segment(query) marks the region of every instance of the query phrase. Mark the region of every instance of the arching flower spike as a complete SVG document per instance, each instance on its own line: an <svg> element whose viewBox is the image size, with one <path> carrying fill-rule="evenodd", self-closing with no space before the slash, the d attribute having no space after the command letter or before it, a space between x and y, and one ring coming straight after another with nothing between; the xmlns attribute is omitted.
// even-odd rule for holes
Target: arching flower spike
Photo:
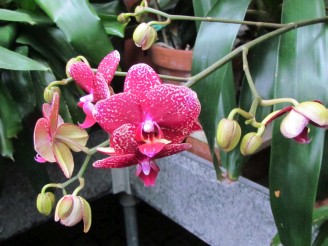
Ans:
<svg viewBox="0 0 328 246"><path fill-rule="evenodd" d="M111 93L111 87L109 87L118 65L120 60L120 56L118 51L113 51L106 56L100 63L97 70L95 75L89 65L85 63L80 61L74 63L68 67L68 72L78 85L89 94L81 98L80 97L79 107L81 107L86 115L86 119L80 126L83 128L87 128L93 126L95 123L92 112L94 108L94 104L99 101L103 99L109 98Z"/></svg>
<svg viewBox="0 0 328 246"><path fill-rule="evenodd" d="M37 121L34 131L34 146L37 153L35 160L39 162L57 162L66 177L70 179L74 168L74 163L72 154L70 150L77 152L81 151L80 147L85 146L88 139L88 135L86 131L75 125L67 123L65 123L58 113L59 109L59 94L55 91L51 105L47 103L43 104L43 117Z"/></svg>

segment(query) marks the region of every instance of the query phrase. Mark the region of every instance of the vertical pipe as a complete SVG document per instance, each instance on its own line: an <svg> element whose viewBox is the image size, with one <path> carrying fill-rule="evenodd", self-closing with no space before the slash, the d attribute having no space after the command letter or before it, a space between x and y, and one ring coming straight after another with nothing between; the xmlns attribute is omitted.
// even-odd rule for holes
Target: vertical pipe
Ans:
<svg viewBox="0 0 328 246"><path fill-rule="evenodd" d="M127 242L127 246L139 246L138 239L137 218L136 213L135 205L136 205L138 201L137 198L132 195L128 194L124 192L124 193L121 194L120 199L120 203L123 208L124 213L125 229L126 238Z"/></svg>

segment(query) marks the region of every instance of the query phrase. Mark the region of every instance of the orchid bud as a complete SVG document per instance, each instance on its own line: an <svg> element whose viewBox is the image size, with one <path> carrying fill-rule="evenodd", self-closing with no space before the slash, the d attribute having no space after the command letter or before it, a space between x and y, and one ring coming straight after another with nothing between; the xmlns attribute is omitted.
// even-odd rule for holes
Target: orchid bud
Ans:
<svg viewBox="0 0 328 246"><path fill-rule="evenodd" d="M123 24L125 24L129 22L130 21L130 17L125 14L126 13L121 13L119 16L118 14L117 21Z"/></svg>
<svg viewBox="0 0 328 246"><path fill-rule="evenodd" d="M261 136L260 136L255 132L250 132L244 136L241 142L240 149L241 153L246 156L246 155L250 155L256 152L262 144L263 141Z"/></svg>
<svg viewBox="0 0 328 246"><path fill-rule="evenodd" d="M37 198L37 200L36 205L38 210L41 214L48 215L51 213L53 205L54 205L55 201L55 197L53 193L51 192L47 192L44 194L40 193Z"/></svg>
<svg viewBox="0 0 328 246"><path fill-rule="evenodd" d="M138 25L133 34L133 39L136 45L137 46L142 48L142 50L146 50L150 48L157 39L157 33L155 29L151 26L150 25L145 23L142 23Z"/></svg>
<svg viewBox="0 0 328 246"><path fill-rule="evenodd" d="M80 222L82 220L83 220L84 226L84 233L88 232L91 226L91 209L89 203L83 198L79 196L71 195L67 195L63 197L62 197L57 204L55 214L55 221L60 221L62 225L69 226L73 226Z"/></svg>
<svg viewBox="0 0 328 246"><path fill-rule="evenodd" d="M78 57L72 58L67 62L65 71L68 78L73 76L70 75L70 68L74 63L81 62L81 61L85 63L86 64L90 67L90 65L85 57L81 56L76 56Z"/></svg>
<svg viewBox="0 0 328 246"><path fill-rule="evenodd" d="M147 14L146 13L142 14L141 14L144 9L144 7L142 6L137 6L135 9L135 17L136 21L140 23L141 22L147 17Z"/></svg>
<svg viewBox="0 0 328 246"><path fill-rule="evenodd" d="M218 126L217 133L217 142L219 146L222 150L227 152L230 151L235 148L238 143L240 139L241 133L241 129L237 121L229 119L222 119L219 124Z"/></svg>
<svg viewBox="0 0 328 246"><path fill-rule="evenodd" d="M53 86L49 87L51 88L47 87L45 88L44 93L44 99L47 103L51 103L52 102L54 93L57 92L59 94L60 94L60 90L59 87Z"/></svg>

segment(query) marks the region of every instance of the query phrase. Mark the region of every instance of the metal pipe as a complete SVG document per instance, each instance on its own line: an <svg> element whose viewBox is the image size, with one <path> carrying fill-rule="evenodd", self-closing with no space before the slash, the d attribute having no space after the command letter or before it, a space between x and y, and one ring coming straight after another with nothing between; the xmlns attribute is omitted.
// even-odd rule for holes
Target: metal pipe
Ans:
<svg viewBox="0 0 328 246"><path fill-rule="evenodd" d="M138 200L135 196L128 194L124 192L125 193L121 193L120 199L120 203L123 208L124 213L125 229L126 238L127 242L127 246L138 246L139 244L138 235L137 220L136 211L135 207L138 202Z"/></svg>

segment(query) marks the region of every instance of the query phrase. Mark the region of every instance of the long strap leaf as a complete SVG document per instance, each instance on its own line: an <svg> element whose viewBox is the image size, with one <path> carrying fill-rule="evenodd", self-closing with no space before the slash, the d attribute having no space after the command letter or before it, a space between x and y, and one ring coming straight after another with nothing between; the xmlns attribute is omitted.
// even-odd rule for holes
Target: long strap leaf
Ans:
<svg viewBox="0 0 328 246"><path fill-rule="evenodd" d="M271 205L276 225L283 245L294 246L311 245L312 212L316 194L324 143L324 130L311 128L312 143L306 145L298 144L292 140L283 138L279 131L279 121L274 121L269 179ZM281 37L278 58L277 75L275 85L275 97L293 97L300 101L312 100L316 99L326 101L327 89L327 84L326 29L322 23L317 25L301 28L290 32ZM322 1L293 0L285 0L283 4L282 17L282 22L286 23L304 19L321 17L325 15L325 9Z"/></svg>

